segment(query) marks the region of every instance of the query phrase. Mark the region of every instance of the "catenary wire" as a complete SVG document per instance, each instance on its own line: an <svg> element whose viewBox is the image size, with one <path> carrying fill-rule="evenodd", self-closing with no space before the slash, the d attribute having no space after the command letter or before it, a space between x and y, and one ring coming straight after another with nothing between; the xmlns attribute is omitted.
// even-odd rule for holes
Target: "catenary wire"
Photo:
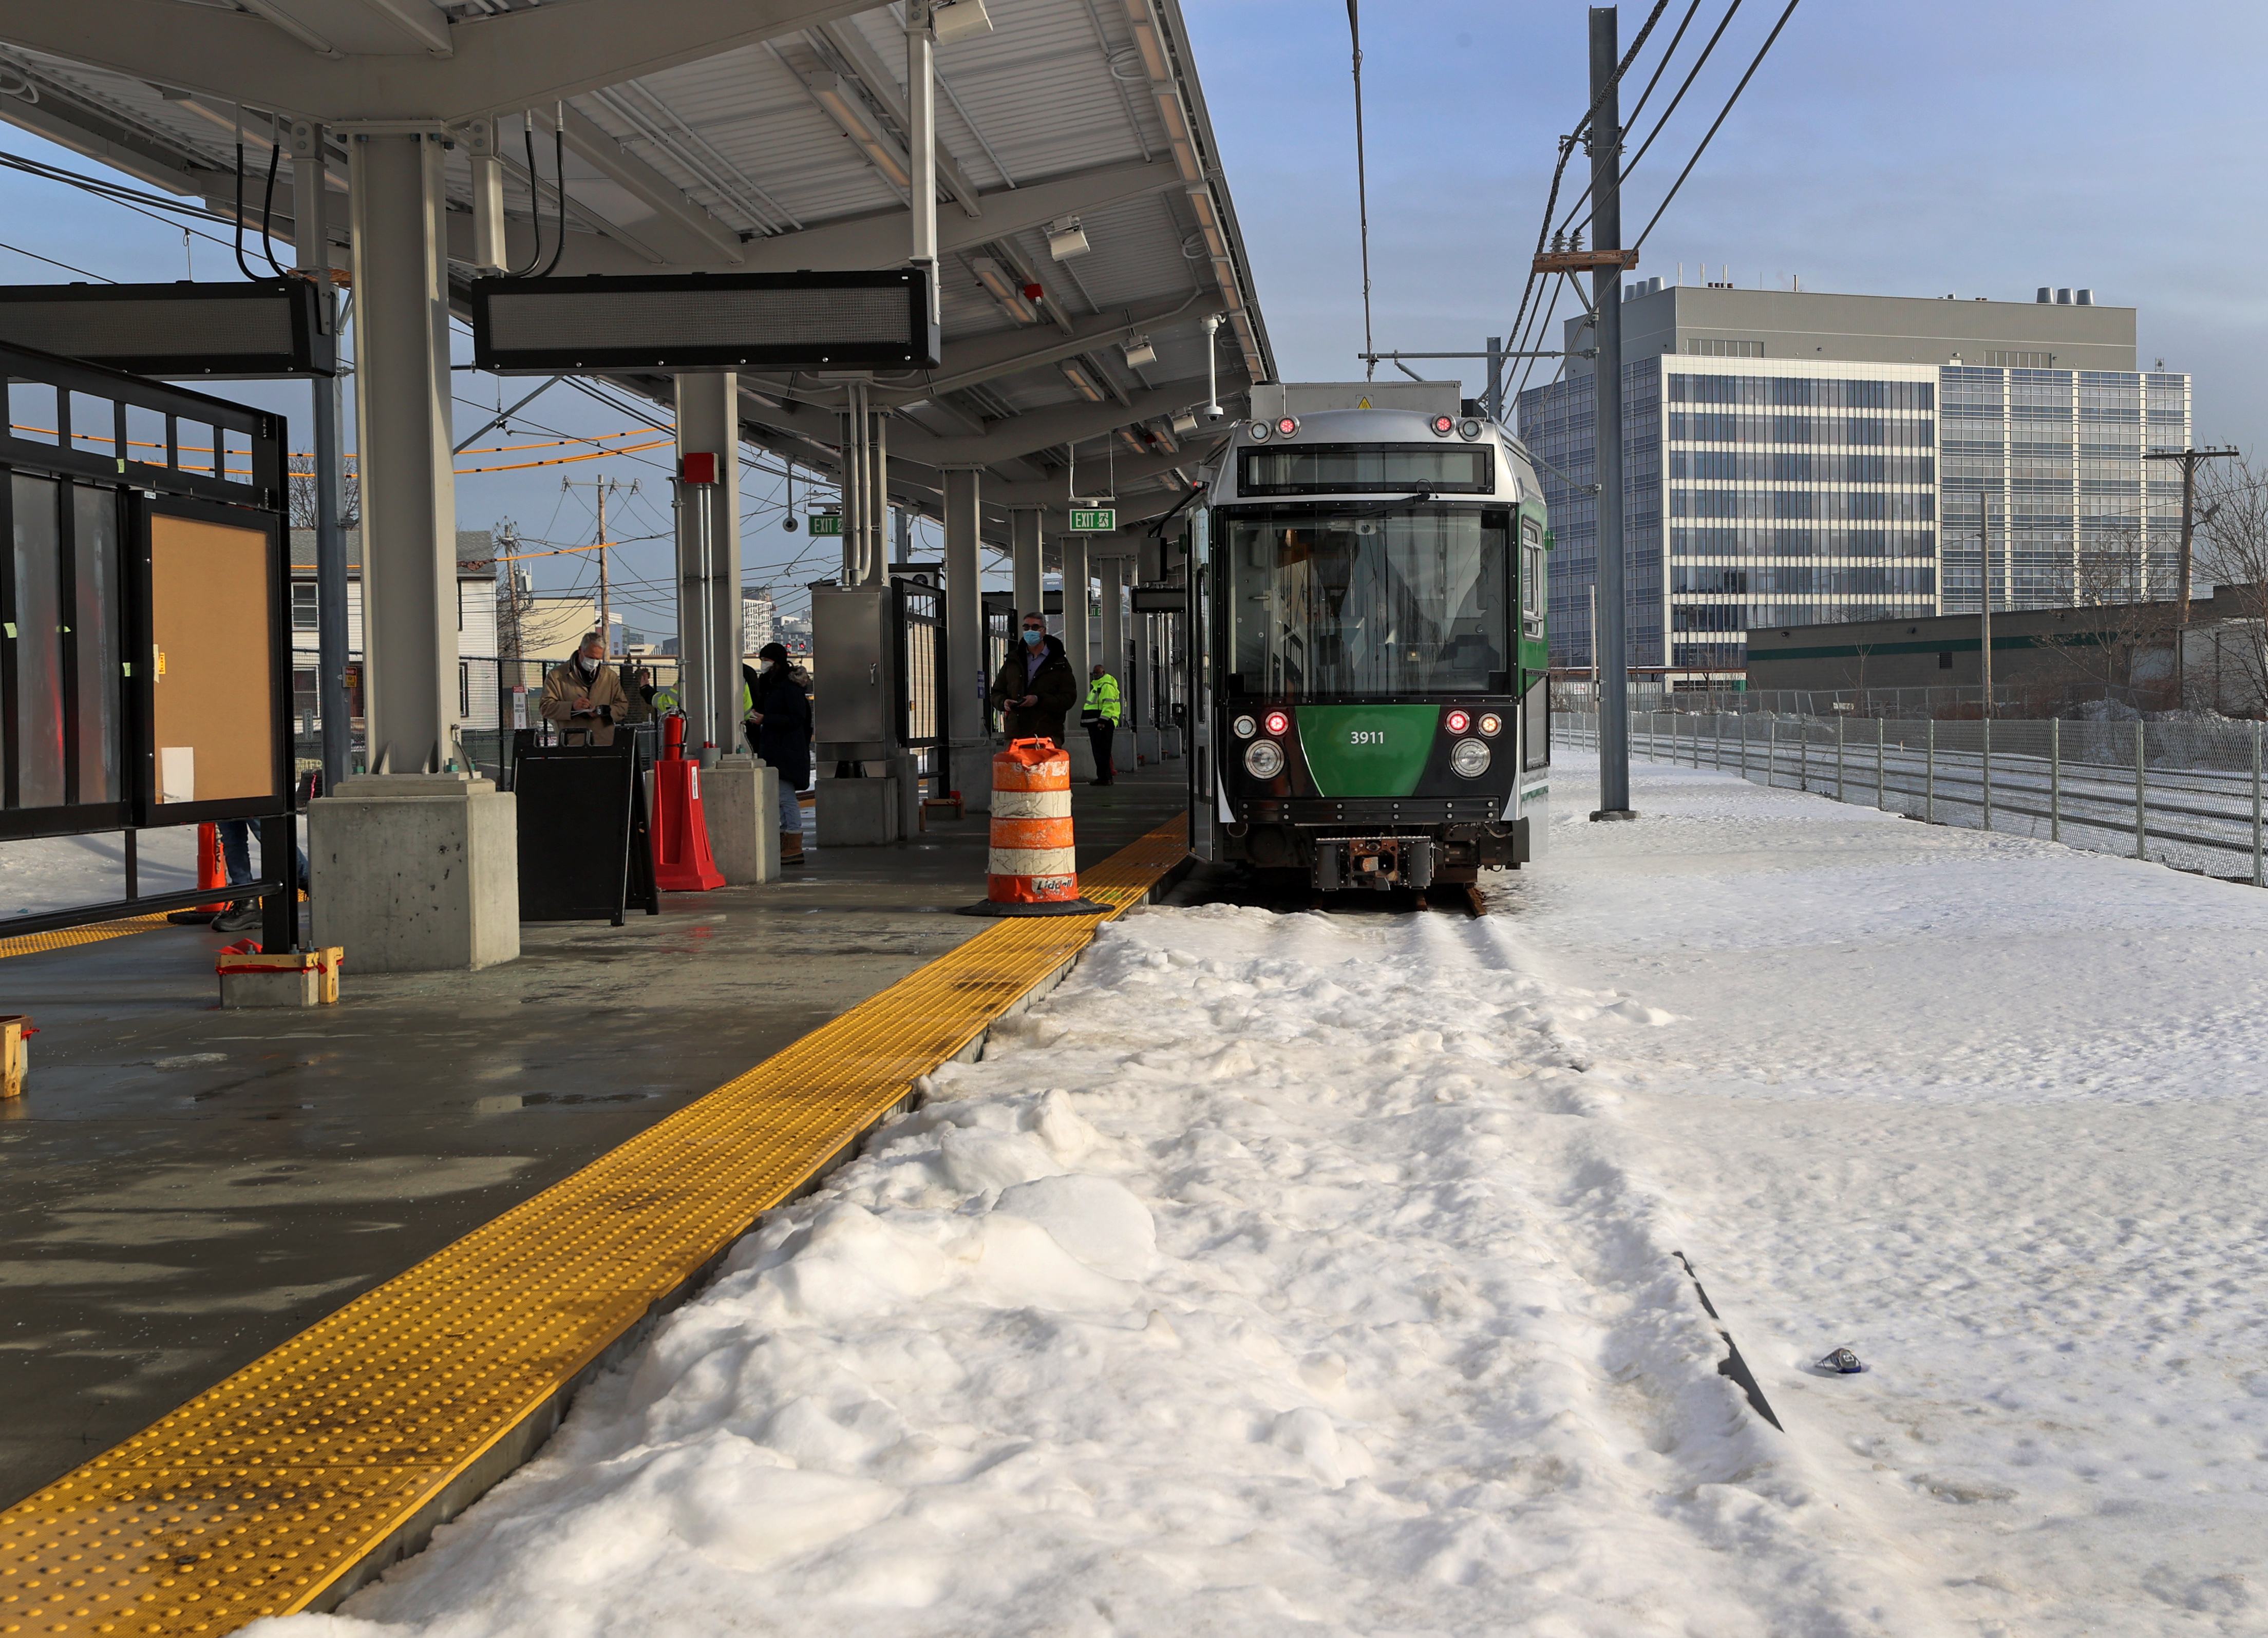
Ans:
<svg viewBox="0 0 2268 1638"><path fill-rule="evenodd" d="M1781 33L1800 0L1789 0L1787 6L1706 134L1632 246L1639 248L1677 194Z"/></svg>
<svg viewBox="0 0 2268 1638"><path fill-rule="evenodd" d="M1731 0L1731 4L1676 92L1636 152L1625 164L1622 174L1622 180L1625 181L1656 141L1706 64L1740 8L1743 0ZM1591 219L1587 213L1580 226L1587 226Z"/></svg>

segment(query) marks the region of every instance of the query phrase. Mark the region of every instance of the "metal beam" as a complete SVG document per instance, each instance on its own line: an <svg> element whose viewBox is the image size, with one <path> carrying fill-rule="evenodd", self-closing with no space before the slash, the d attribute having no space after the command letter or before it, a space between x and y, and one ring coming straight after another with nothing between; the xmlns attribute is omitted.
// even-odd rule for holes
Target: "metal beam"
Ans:
<svg viewBox="0 0 2268 1638"><path fill-rule="evenodd" d="M38 82L40 101L35 105L13 97L0 98L0 119L172 194L188 195L200 193L202 172L184 161L184 156L165 149L85 105L66 102L44 77Z"/></svg>
<svg viewBox="0 0 2268 1638"><path fill-rule="evenodd" d="M1059 216L1098 209L1107 205L1180 186L1179 179L1169 161L1122 163L982 194L983 215L976 219L949 216L939 224L940 253L970 249L999 237L1042 225ZM742 247L750 269L841 270L894 265L902 260L907 231L903 209L896 209L831 222L748 243Z"/></svg>
<svg viewBox="0 0 2268 1638"><path fill-rule="evenodd" d="M820 37L845 63L903 133L913 130L914 116L893 74L855 24L847 20L819 26L811 33ZM951 154L939 144L936 159L939 180L969 217L982 215L979 190Z"/></svg>
<svg viewBox="0 0 2268 1638"><path fill-rule="evenodd" d="M980 437L924 438L902 436L895 440L895 452L909 460L932 466L988 466L1060 444L1107 435L1125 425L1203 401L1206 385L1200 379L1169 384L1134 395L1128 406L1111 402L1071 404L1032 412L995 423Z"/></svg>
<svg viewBox="0 0 2268 1638"><path fill-rule="evenodd" d="M1178 319L1194 323L1224 308L1217 292L1206 291L1201 296L1108 312L1076 321L1070 336L1021 328L998 332L946 345L940 367L917 387L903 390L899 401L913 402L1067 359L1099 346L1117 343Z"/></svg>
<svg viewBox="0 0 2268 1638"><path fill-rule="evenodd" d="M565 0L447 24L448 57L365 55L330 57L266 17L171 0L0 0L0 40L148 80L335 122L454 120L514 112L787 34L867 9L869 0Z"/></svg>
<svg viewBox="0 0 2268 1638"><path fill-rule="evenodd" d="M714 253L735 268L744 263L739 234L687 196L671 179L628 150L611 134L571 106L565 108L564 136L567 147L671 224L701 242L692 248L696 257Z"/></svg>
<svg viewBox="0 0 2268 1638"><path fill-rule="evenodd" d="M1062 470L1043 480L1025 482L986 483L983 496L987 504L1006 507L1068 507L1072 499L1068 486L1070 473ZM1119 458L1100 472L1123 484L1142 481L1165 472L1196 466L1199 459L1193 451L1173 454ZM1083 479L1098 473L1096 465L1082 459L1079 469ZM1083 481L1082 488L1092 493L1093 484Z"/></svg>

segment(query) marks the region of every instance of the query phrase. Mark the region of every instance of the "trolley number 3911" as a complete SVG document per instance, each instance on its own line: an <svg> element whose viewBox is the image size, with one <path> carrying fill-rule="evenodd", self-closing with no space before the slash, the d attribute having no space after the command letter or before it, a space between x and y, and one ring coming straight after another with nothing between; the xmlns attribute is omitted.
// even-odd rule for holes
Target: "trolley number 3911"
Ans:
<svg viewBox="0 0 2268 1638"><path fill-rule="evenodd" d="M1382 745L1386 743L1387 736L1383 731L1373 731L1355 730L1349 732L1349 743L1355 746Z"/></svg>

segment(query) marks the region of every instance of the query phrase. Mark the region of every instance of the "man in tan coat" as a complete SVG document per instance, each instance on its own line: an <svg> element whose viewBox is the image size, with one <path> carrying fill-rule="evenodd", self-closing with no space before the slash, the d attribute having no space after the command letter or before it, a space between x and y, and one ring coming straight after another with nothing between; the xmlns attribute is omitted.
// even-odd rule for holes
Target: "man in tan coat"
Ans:
<svg viewBox="0 0 2268 1638"><path fill-rule="evenodd" d="M540 705L541 716L563 730L566 744L612 744L615 724L628 718L630 708L617 670L607 663L604 639L594 630L585 637L578 653L547 673Z"/></svg>

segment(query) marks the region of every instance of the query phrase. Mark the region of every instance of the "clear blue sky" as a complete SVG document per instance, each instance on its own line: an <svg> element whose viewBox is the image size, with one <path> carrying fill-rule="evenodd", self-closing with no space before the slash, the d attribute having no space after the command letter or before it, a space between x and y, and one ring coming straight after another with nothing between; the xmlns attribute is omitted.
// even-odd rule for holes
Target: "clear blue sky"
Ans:
<svg viewBox="0 0 2268 1638"><path fill-rule="evenodd" d="M1805 0L1645 250L1644 275L1727 266L1744 287L1796 273L1808 290L2029 300L2037 285L2094 286L2102 303L2138 307L2141 358L2194 373L2198 438L2257 447L2268 430L2268 307L2261 289L2263 108L2258 65L2268 57L2268 7L2217 0L2099 1ZM1583 4L1370 3L1364 9L1374 326L1381 348L1473 349L1507 327L1535 238L1557 139L1586 107L1587 11ZM1346 13L1336 0L1183 0L1281 371L1293 379L1359 376L1361 317ZM1746 0L1701 79L1626 187L1625 222L1642 225L1783 9L1786 0ZM1722 17L1724 0L1705 0L1683 61ZM1621 6L1625 41L1651 8ZM1675 27L1688 0L1674 0L1656 38Z"/></svg>
<svg viewBox="0 0 2268 1638"><path fill-rule="evenodd" d="M2268 428L2268 305L2261 296L2260 153L2267 151L2257 65L2268 59L2268 7L2215 0L2155 4L1806 0L1646 248L1643 274L1728 266L1744 286L1799 275L1808 290L2028 300L2037 284L2094 286L2100 302L2139 308L2140 353L2195 374L2198 437L2258 448ZM1508 327L1532 248L1555 145L1585 106L1586 8L1579 2L1371 1L1365 15L1374 325L1381 348L1471 349ZM1346 18L1337 0L1184 0L1185 13L1281 371L1293 380L1355 377L1362 333ZM114 279L177 279L189 274L179 230L56 184L0 171L0 240ZM617 535L666 528L666 449L637 457L460 481L460 523L472 529L514 518L526 536L565 542L593 539L588 490L563 497L560 475L645 480ZM1643 224L1786 3L1745 0L1706 72L1627 187L1626 221ZM744 554L749 579L799 584L823 574L826 549L798 564L809 537L780 532L777 481L756 477L745 487ZM667 544L652 540L620 554L633 626L671 630ZM622 430L624 418L556 388L515 425L516 441ZM305 389L230 383L218 390L305 421ZM97 167L11 127L0 147L84 171ZM532 564L545 588L590 582L586 557ZM75 275L0 251L0 278L31 283ZM232 277L228 250L200 239L191 250L197 277ZM477 406L526 389L466 374L459 392ZM1684 60L1721 16L1725 0L1704 0ZM1689 0L1674 0L1659 37L1674 28ZM1625 39L1648 8L1624 6Z"/></svg>

